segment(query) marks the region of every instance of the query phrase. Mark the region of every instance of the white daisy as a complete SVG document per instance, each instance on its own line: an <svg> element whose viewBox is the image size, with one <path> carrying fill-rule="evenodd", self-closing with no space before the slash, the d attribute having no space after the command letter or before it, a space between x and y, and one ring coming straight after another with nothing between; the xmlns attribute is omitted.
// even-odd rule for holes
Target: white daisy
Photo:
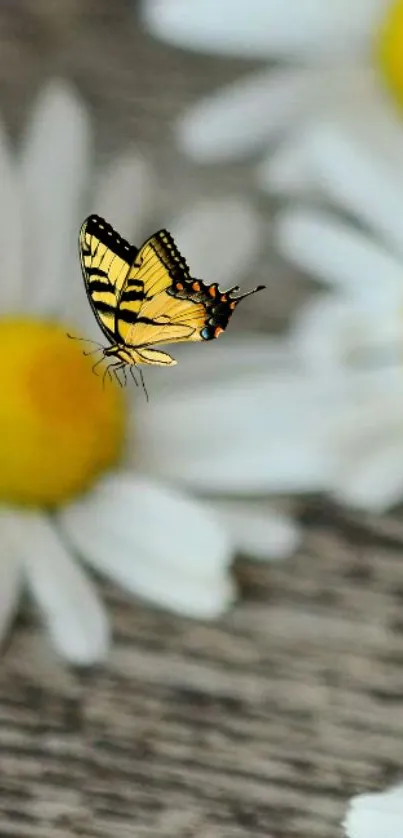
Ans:
<svg viewBox="0 0 403 838"><path fill-rule="evenodd" d="M399 785L384 792L376 792L357 795L350 802L349 808L343 824L347 838L381 838L401 838L403 831L403 786Z"/></svg>
<svg viewBox="0 0 403 838"><path fill-rule="evenodd" d="M403 103L403 0L340 0L264 0L191 0L143 0L143 17L146 25L153 34L177 46L209 53L278 61L277 67L257 71L214 93L187 109L177 124L178 143L187 153L200 162L211 162L242 158L266 147L279 139L284 140L274 156L270 155L259 170L259 181L270 188L282 188L300 177L300 135L307 125L313 125L325 115L360 112L367 123L376 124L385 118L400 124L395 105Z"/></svg>
<svg viewBox="0 0 403 838"><path fill-rule="evenodd" d="M403 420L402 375L403 331L403 184L401 148L396 143L393 154L385 155L379 145L385 125L375 126L373 132L365 131L359 113L353 122L324 123L306 134L304 140L311 185L319 198L333 204L332 210L305 201L303 206L283 211L280 215L277 232L280 251L296 265L326 283L329 291L310 300L297 315L291 334L292 343L306 369L317 381L342 379L349 382L339 406L338 434L329 440L329 445L337 455L330 487L342 501L380 511L398 502L403 497Z"/></svg>
<svg viewBox="0 0 403 838"><path fill-rule="evenodd" d="M128 591L188 616L213 618L233 601L235 590L229 567L236 549L262 557L280 557L293 551L299 539L298 529L288 517L274 511L267 504L247 505L241 497L275 488L276 475L292 481L296 470L289 460L288 428L276 448L272 434L281 427L277 361L288 357L286 350L263 339L226 340L217 350L207 344L188 356L182 347L180 364L174 370L149 372L150 403L130 388L124 393L111 385L103 389L77 343L65 337L70 328L87 338L95 328L78 267L77 231L88 211L98 211L135 242L151 231L143 229L156 194L152 173L143 159L130 150L97 173L89 195L88 173L94 158L89 115L68 85L54 81L39 96L18 157L10 148L3 129L0 134L0 244L2 255L2 282L0 292L2 351L2 394L0 400L0 638L5 636L25 585L33 595L56 650L72 662L86 664L102 658L107 651L109 630L105 611L80 560L122 584ZM256 248L259 230L250 208L231 199L211 206L205 203L171 226L194 269L214 268L214 281L235 281ZM191 489L237 496L237 503L193 499ZM203 258L214 249L217 217L227 218L221 228L220 251L212 262Z"/></svg>

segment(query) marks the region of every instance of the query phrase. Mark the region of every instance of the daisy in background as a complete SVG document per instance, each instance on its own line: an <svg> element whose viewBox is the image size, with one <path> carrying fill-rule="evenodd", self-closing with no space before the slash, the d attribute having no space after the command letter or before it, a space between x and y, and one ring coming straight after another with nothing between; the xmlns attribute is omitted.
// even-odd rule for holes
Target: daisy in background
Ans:
<svg viewBox="0 0 403 838"><path fill-rule="evenodd" d="M270 147L270 155L259 167L258 180L263 187L277 188L301 176L300 157L303 151L299 142L300 133L308 126L320 122L325 114L331 117L339 113L354 114L358 109L368 124L375 125L386 117L390 120L399 123L399 109L403 102L403 0L331 0L218 0L143 0L143 21L151 33L176 46L203 52L279 62L276 67L256 71L208 96L185 111L176 125L178 144L195 160L205 163L240 159ZM273 155L272 143L282 140Z"/></svg>
<svg viewBox="0 0 403 838"><path fill-rule="evenodd" d="M0 404L0 638L4 637L26 586L33 595L56 650L72 662L86 664L101 659L107 652L109 630L106 614L84 564L113 578L131 593L192 617L214 618L231 604L236 593L230 567L236 550L261 558L278 558L291 554L299 542L299 530L291 519L270 507L264 497L291 484L316 484L320 478L299 439L295 417L287 417L288 401L283 402L284 378L288 376L289 348L264 338L228 337L223 342L198 347L197 353L178 346L180 363L174 370L155 370L148 376L149 404L134 386L124 391L111 385L103 389L79 343L66 337L66 332L99 339L85 294L78 264L77 236L82 220L93 210L105 216L126 237L140 242L159 225L150 219L155 208L156 184L146 161L130 149L96 172L90 118L82 102L66 83L54 81L40 93L18 153L10 148L4 129L0 130L0 244L2 256L2 281L0 287L0 325L2 352L2 382ZM236 282L253 258L261 232L251 208L232 199L195 206L192 211L168 224L195 272L224 284ZM249 495L264 495L261 503L246 502ZM217 222L221 222L217 248Z"/></svg>
<svg viewBox="0 0 403 838"><path fill-rule="evenodd" d="M291 332L290 343L318 388L334 383L342 395L336 411L338 419L331 431L329 446L335 455L328 487L341 501L374 511L382 511L402 500L403 492L403 149L402 139L386 121L369 126L358 112L354 118L325 123L312 129L303 136L306 181L316 198L280 213L277 229L277 240L282 254L300 268L326 284L326 292L316 295L297 313ZM295 205L295 190L288 189Z"/></svg>
<svg viewBox="0 0 403 838"><path fill-rule="evenodd" d="M403 786L399 785L383 792L376 792L358 795L352 798L343 825L347 838L397 838L401 838L403 831Z"/></svg>
<svg viewBox="0 0 403 838"><path fill-rule="evenodd" d="M333 0L332 4L318 0L216 1L143 0L143 19L151 32L178 46L238 56L273 59L281 64L253 74L188 109L176 125L179 145L200 162L225 161L270 147L270 154L258 169L258 184L293 200L309 196L312 206L286 211L279 222L279 243L283 254L297 266L327 283L328 292L313 300L297 315L289 342L295 381L306 388L306 402L317 405L318 412L311 429L300 426L318 475L326 489L343 502L380 512L403 498L403 402L402 398L403 318L403 115L403 0ZM322 207L330 202L343 212L339 216ZM289 392L290 411L294 409L293 393Z"/></svg>

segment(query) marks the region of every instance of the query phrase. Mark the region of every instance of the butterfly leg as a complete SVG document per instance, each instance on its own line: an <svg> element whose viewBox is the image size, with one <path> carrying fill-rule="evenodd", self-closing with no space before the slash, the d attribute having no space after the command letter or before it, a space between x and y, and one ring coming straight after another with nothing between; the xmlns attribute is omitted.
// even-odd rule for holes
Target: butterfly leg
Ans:
<svg viewBox="0 0 403 838"><path fill-rule="evenodd" d="M124 364L116 364L118 365L113 365L113 374L117 381L120 387L124 386L123 385L118 374L118 370L122 370L124 371ZM124 372L125 379L125 385L126 383L126 377Z"/></svg>
<svg viewBox="0 0 403 838"><path fill-rule="evenodd" d="M102 381L103 389L105 389L105 387L106 377L110 377L109 378L112 383L112 374L110 368L111 365L107 365L109 366L106 366L102 377Z"/></svg>
<svg viewBox="0 0 403 838"><path fill-rule="evenodd" d="M132 378L137 388L139 386L138 382L135 376L134 369L134 367L135 365L130 364L132 365L129 365L129 371Z"/></svg>
<svg viewBox="0 0 403 838"><path fill-rule="evenodd" d="M146 398L147 402L149 401L149 397L147 389L145 385L145 383L141 367L139 367L139 373L141 382Z"/></svg>
<svg viewBox="0 0 403 838"><path fill-rule="evenodd" d="M118 370L123 370L124 380L124 384L127 385L127 378L125 368L125 363L121 363L113 364L114 363L108 365L106 372L109 376L112 383L112 377L114 377L118 383L121 388L123 385L118 374Z"/></svg>
<svg viewBox="0 0 403 838"><path fill-rule="evenodd" d="M95 370L100 363L102 363L103 359L104 359L104 355L102 355L102 357L96 361L92 368L92 372L96 375L98 374L94 372L96 371Z"/></svg>

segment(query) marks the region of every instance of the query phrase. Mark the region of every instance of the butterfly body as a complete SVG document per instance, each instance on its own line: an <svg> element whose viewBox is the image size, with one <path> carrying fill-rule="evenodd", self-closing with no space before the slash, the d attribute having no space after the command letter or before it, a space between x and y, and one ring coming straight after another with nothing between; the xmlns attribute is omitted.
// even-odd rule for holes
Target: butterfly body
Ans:
<svg viewBox="0 0 403 838"><path fill-rule="evenodd" d="M119 366L138 366L142 364L168 366L176 364L176 360L158 347L163 344L192 341L203 341L215 339L225 330L232 314L240 300L265 287L261 286L238 296L238 286L223 293L215 283L209 285L191 276L187 263L178 250L170 233L165 228L152 235L139 249L127 242L103 219L96 215L90 215L81 226L79 243L81 263L86 292L95 317L110 345L103 349L103 357L116 357Z"/></svg>

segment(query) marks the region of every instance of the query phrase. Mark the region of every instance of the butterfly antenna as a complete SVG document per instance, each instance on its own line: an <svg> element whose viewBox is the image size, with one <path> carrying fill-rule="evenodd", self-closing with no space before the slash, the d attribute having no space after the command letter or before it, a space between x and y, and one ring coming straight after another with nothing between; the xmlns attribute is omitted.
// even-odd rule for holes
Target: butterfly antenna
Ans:
<svg viewBox="0 0 403 838"><path fill-rule="evenodd" d="M97 348L88 352L87 350L82 353L87 356L94 354L104 348L103 344L100 343L93 340L83 338L66 333L68 338L74 340L95 345Z"/></svg>
<svg viewBox="0 0 403 838"><path fill-rule="evenodd" d="M144 377L142 371L140 367L139 368L139 373L141 382L146 398L147 402L149 402L149 397L147 389L145 385Z"/></svg>

